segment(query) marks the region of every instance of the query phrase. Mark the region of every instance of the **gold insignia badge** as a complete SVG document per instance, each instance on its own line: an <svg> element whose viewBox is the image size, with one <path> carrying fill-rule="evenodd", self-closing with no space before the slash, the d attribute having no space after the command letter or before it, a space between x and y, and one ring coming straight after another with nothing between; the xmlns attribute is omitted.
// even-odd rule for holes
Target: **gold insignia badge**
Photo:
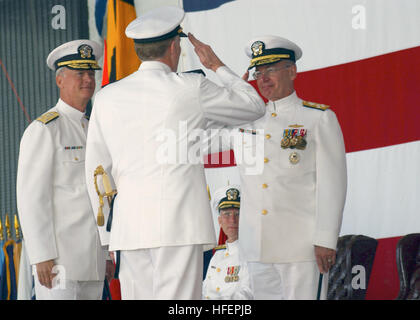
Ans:
<svg viewBox="0 0 420 320"><path fill-rule="evenodd" d="M289 125L289 127L294 128L299 128L304 127L304 125L294 124L293 125Z"/></svg>
<svg viewBox="0 0 420 320"><path fill-rule="evenodd" d="M263 53L264 43L260 41L255 41L251 46L252 53L254 57L257 56L261 55Z"/></svg>
<svg viewBox="0 0 420 320"><path fill-rule="evenodd" d="M297 164L299 162L300 158L299 154L297 152L293 152L289 155L289 159L290 163L295 164Z"/></svg>
<svg viewBox="0 0 420 320"><path fill-rule="evenodd" d="M231 188L226 191L226 195L229 201L236 201L238 199L239 191L236 189L235 188Z"/></svg>
<svg viewBox="0 0 420 320"><path fill-rule="evenodd" d="M79 46L78 50L82 58L91 58L92 56L92 51L93 51L92 47L86 44L82 44L84 45Z"/></svg>

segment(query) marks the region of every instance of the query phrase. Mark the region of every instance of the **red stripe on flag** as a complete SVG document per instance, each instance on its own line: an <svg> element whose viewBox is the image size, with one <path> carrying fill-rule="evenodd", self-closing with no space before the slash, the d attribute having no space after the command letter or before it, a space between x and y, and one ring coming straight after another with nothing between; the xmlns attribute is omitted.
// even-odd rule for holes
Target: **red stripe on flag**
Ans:
<svg viewBox="0 0 420 320"><path fill-rule="evenodd" d="M405 143L420 140L420 132L417 128L420 122L420 92L419 88L420 80L420 53L420 47L408 49L345 64L322 69L299 73L295 83L296 91L302 99L321 103L329 105L336 114L342 128L347 152L351 152Z"/></svg>

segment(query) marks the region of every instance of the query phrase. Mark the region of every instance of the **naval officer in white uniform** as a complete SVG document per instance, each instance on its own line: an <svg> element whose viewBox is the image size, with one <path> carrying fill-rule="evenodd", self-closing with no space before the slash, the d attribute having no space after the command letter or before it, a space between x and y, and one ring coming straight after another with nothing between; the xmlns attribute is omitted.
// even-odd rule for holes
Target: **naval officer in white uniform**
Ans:
<svg viewBox="0 0 420 320"><path fill-rule="evenodd" d="M252 39L244 50L251 59L250 69L256 68L253 76L262 95L268 99L265 116L251 123L234 128L235 142L228 141L228 135L223 135L223 150L233 147L239 169L242 193L241 202L241 218L239 224L239 243L245 258L248 262L253 284L254 299L313 299L317 298L320 273L324 274L320 298L326 298L328 270L335 262L335 251L341 224L347 185L346 158L342 132L334 112L326 105L304 101L297 96L294 87L294 80L297 75L296 62L302 55L301 49L294 43L281 37L268 35ZM248 71L243 78L248 79ZM213 123L213 128L219 127Z"/></svg>
<svg viewBox="0 0 420 320"><path fill-rule="evenodd" d="M277 36L261 36L251 40L245 50L251 61L249 69L255 68L254 78L262 95L269 100L265 116L252 124L251 129L264 129L263 145L264 149L264 171L258 175L241 175L242 198L239 231L239 241L250 267L255 299L316 299L318 290L318 281L320 273L326 274L335 261L335 251L341 224L346 195L347 178L345 149L342 132L334 112L328 106L304 101L298 97L294 89L294 80L297 75L296 62L302 55L302 51L295 43ZM324 275L321 298L326 298L327 275ZM242 134L250 134L245 130Z"/></svg>
<svg viewBox="0 0 420 320"><path fill-rule="evenodd" d="M85 116L85 108L95 90L95 71L100 69L96 61L101 55L101 47L95 42L88 40L76 40L64 44L53 50L47 58L47 66L56 72L56 82L60 92L60 98L56 105L30 124L26 129L21 140L17 178L17 206L30 264L35 266L35 292L37 300L76 299L101 299L105 272L105 252L101 246L99 236L86 187L84 171L86 139L89 121Z"/></svg>
<svg viewBox="0 0 420 320"><path fill-rule="evenodd" d="M218 300L248 300L253 298L248 268L248 264L243 259L238 244L238 232L240 209L240 189L237 185L236 186L223 187L217 190L213 199L213 206L216 212L219 212L218 221L221 228L227 237L226 243L215 248L215 252L209 263L207 271L206 277L203 283L203 299Z"/></svg>
<svg viewBox="0 0 420 320"><path fill-rule="evenodd" d="M216 244L212 216L209 204L203 165L200 161L194 162L191 157L199 134L212 119L225 123L238 124L252 121L264 115L265 110L263 101L252 87L223 64L210 48L191 35L189 37L203 65L215 72L225 86L219 86L209 81L201 74L176 74L181 49L180 44L181 37L185 37L180 25L184 17L184 10L174 7L162 7L144 14L130 23L126 29L126 35L134 40L137 53L142 62L138 71L98 92L95 98L87 144L86 173L88 187L93 207L98 208L98 199L94 185L93 171L100 165L109 176L111 185L118 193L114 201L112 228L109 234L100 225L101 239L104 245L109 243L110 251L120 251L120 278L122 299L202 299L203 244Z"/></svg>

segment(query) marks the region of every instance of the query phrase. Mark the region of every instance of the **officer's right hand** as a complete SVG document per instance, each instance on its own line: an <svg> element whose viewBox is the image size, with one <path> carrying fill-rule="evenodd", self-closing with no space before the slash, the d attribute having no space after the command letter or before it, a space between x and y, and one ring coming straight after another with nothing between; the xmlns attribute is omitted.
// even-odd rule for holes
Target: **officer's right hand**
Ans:
<svg viewBox="0 0 420 320"><path fill-rule="evenodd" d="M52 288L52 281L53 279L56 275L56 273L53 273L52 270L54 266L54 262L53 260L49 260L36 264L36 268L38 277L38 279L41 285L46 287L50 289Z"/></svg>
<svg viewBox="0 0 420 320"><path fill-rule="evenodd" d="M188 33L188 37L190 41L194 47L194 49L204 67L208 68L215 72L220 66L224 66L223 62L219 59L210 46L198 40L195 36L190 33Z"/></svg>
<svg viewBox="0 0 420 320"><path fill-rule="evenodd" d="M335 264L336 256L336 251L333 249L315 245L314 247L316 260L320 273L327 273L331 267Z"/></svg>

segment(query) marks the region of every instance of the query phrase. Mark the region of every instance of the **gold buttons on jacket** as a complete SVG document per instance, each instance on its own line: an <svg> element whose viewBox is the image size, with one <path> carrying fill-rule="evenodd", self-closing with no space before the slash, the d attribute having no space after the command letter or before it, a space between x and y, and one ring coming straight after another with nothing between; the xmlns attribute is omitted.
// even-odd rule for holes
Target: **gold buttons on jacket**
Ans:
<svg viewBox="0 0 420 320"><path fill-rule="evenodd" d="M269 161L269 159L268 158L264 158L264 163L268 163Z"/></svg>
<svg viewBox="0 0 420 320"><path fill-rule="evenodd" d="M263 211L262 209L262 214L265 215L269 212L268 211L264 209Z"/></svg>
<svg viewBox="0 0 420 320"><path fill-rule="evenodd" d="M268 185L264 183L263 185L262 183L262 188L264 189L268 188Z"/></svg>
<svg viewBox="0 0 420 320"><path fill-rule="evenodd" d="M270 139L271 137L271 135L270 134L266 134L265 137L266 139Z"/></svg>
<svg viewBox="0 0 420 320"><path fill-rule="evenodd" d="M272 117L276 117L277 115L278 114L274 112L272 113L271 114Z"/></svg>
<svg viewBox="0 0 420 320"><path fill-rule="evenodd" d="M80 160L76 157L73 159L76 161Z"/></svg>

